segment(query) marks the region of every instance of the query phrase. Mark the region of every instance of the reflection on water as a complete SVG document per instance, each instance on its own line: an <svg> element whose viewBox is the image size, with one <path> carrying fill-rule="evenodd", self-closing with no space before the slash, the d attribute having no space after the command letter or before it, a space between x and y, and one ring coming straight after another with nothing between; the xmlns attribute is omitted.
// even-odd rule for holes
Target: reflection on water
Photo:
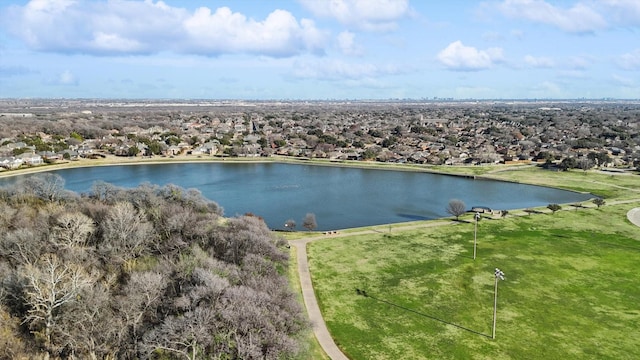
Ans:
<svg viewBox="0 0 640 360"><path fill-rule="evenodd" d="M180 164L148 164L66 169L57 171L66 181L66 188L78 192L88 192L95 181L99 180L123 187L134 187L144 183L163 185L170 183L186 188L197 188L208 198L216 202L224 209L227 216L234 216L250 212L263 217L271 228L282 229L289 218L300 224L307 213L315 213L319 230L330 230L353 227L447 217L446 208L451 199L461 199L468 206L484 206L494 209L510 209L543 206L552 203L578 202L588 200L592 195L528 185L415 172L272 163L185 163ZM16 181L9 178L0 183Z"/></svg>

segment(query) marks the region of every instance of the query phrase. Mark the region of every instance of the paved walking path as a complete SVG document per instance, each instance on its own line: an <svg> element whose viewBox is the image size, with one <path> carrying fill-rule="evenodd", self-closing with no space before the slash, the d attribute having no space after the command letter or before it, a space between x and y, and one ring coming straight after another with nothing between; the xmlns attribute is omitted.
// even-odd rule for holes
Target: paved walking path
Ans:
<svg viewBox="0 0 640 360"><path fill-rule="evenodd" d="M315 294L309 269L307 254L307 245L309 242L340 237L353 236L365 234L373 234L381 232L374 229L355 232L339 232L328 235L305 238L290 241L289 244L295 247L297 256L297 264L303 298L314 333L320 345L328 356L334 360L348 360L348 357L338 348L330 334L322 316ZM392 228L396 231L434 226L438 226L455 223L450 221L431 221L424 224L416 224Z"/></svg>
<svg viewBox="0 0 640 360"><path fill-rule="evenodd" d="M314 239L307 238L305 239L295 240L290 242L291 245L295 246L297 253L298 270L303 298L314 333L318 341L325 352L330 358L336 360L349 360L336 345L327 328L319 308L315 295L309 270L306 248L307 243Z"/></svg>

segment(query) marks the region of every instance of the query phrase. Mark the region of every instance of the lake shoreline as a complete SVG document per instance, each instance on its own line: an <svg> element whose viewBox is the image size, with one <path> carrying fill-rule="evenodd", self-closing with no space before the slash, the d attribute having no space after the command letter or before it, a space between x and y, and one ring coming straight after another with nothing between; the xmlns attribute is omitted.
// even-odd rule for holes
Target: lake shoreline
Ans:
<svg viewBox="0 0 640 360"><path fill-rule="evenodd" d="M505 181L492 175L453 174L420 167L368 162L335 162L299 159L267 158L220 158L185 156L142 158L110 157L102 159L73 161L2 172L0 178L8 178L38 173L63 171L77 174L74 180L67 179L68 189L80 193L90 190L91 182L100 180L124 187L136 186L132 182L170 183L186 188L198 189L208 198L220 205L229 216L248 212L260 214L273 229L277 229L290 218L295 219L305 213L314 213L323 219L319 230L332 230L366 226L402 223L409 221L439 219L448 216L443 211L447 202L454 198L464 199L470 207L479 206L495 209L517 209L521 207L542 206L555 201L546 194L557 190L578 192L516 181ZM539 199L532 204L517 200L521 190L513 190L513 186L540 188L540 190L526 190ZM213 166L236 165L226 171L198 170L208 163ZM327 176L329 168L342 168L339 177ZM559 195L556 202L574 202L573 196ZM509 165L482 170L508 170ZM469 193L461 194L455 190L449 195L451 189L463 189ZM123 165L143 165L140 169ZM468 167L460 170L468 172L476 169ZM171 168L163 168L147 165L165 165ZM369 171L394 170L373 173L369 177ZM237 179L247 179L240 186ZM301 166L298 171L288 166ZM440 176L449 174L449 180ZM366 179L366 186L359 180ZM194 175L185 178L182 174ZM308 179L307 174L316 174Z"/></svg>
<svg viewBox="0 0 640 360"><path fill-rule="evenodd" d="M400 171L422 172L468 178L485 178L493 180L498 180L492 177L487 177L482 174L467 174L464 170L478 168L478 166L462 166L448 167L452 172L439 170L433 165L386 163L373 161L345 160L333 160L302 158L294 158L281 156L265 157L203 157L191 155L181 155L169 157L158 156L148 157L125 157L108 155L104 158L98 159L84 159L60 161L55 163L0 171L0 178L72 168L127 165L181 163L282 163L305 164L311 165L354 168ZM503 171L516 169L524 165L489 165L493 167L498 167Z"/></svg>

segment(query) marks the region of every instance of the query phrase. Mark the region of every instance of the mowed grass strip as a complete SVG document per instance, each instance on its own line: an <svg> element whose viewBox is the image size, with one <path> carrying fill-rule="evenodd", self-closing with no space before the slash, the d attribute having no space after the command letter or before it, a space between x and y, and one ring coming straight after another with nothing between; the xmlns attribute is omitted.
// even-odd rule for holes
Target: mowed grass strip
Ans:
<svg viewBox="0 0 640 360"><path fill-rule="evenodd" d="M314 286L325 320L338 345L353 359L640 359L640 229L627 222L625 214L633 205L616 205L604 207L492 220L484 219L478 223L478 257L473 261L473 222L403 231L327 239L309 244L309 257ZM495 266L505 271L506 280L499 283L497 333L496 340L491 340Z"/></svg>

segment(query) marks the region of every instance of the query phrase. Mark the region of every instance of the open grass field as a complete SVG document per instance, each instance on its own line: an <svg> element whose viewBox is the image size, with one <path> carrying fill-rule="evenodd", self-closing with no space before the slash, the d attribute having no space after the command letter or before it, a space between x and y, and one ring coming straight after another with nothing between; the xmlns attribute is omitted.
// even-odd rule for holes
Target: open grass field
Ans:
<svg viewBox="0 0 640 360"><path fill-rule="evenodd" d="M353 359L640 359L640 229L629 223L625 215L631 206L627 204L527 216L510 217L498 220L483 219L478 225L478 257L472 260L474 227L472 222L386 233L370 234L323 240L309 244L308 251L314 287L326 322L338 346ZM491 340L495 266L503 269L507 278L499 284L497 332L496 340ZM356 289L365 290L368 296L359 295Z"/></svg>
<svg viewBox="0 0 640 360"><path fill-rule="evenodd" d="M554 187L558 187L581 192L588 192L606 199L620 200L640 198L640 176L628 174L624 175L607 174L593 170L586 172L579 170L574 170L562 172L543 170L539 168L531 167L518 167L483 175L490 178Z"/></svg>
<svg viewBox="0 0 640 360"><path fill-rule="evenodd" d="M640 299L640 230L626 219L626 211L640 205L640 182L637 175L615 175L592 171L552 172L529 166L457 168L457 173L593 193L606 199L607 205L599 210L589 201L577 208L563 203L563 211L553 214L544 206L537 209L538 215L514 208L505 220L497 216L483 218L479 227L479 249L477 261L472 260L473 232L472 214L461 217L463 222L453 225L444 220L407 223L341 230L338 238L328 238L322 234L303 232L286 233L288 239L315 238L321 241L309 244L308 252L315 289L324 317L337 344L351 359L439 358L519 359L592 358L631 359L640 358L640 308L637 304ZM501 283L498 322L498 339L491 341L494 267L501 267L507 274L507 282Z"/></svg>

